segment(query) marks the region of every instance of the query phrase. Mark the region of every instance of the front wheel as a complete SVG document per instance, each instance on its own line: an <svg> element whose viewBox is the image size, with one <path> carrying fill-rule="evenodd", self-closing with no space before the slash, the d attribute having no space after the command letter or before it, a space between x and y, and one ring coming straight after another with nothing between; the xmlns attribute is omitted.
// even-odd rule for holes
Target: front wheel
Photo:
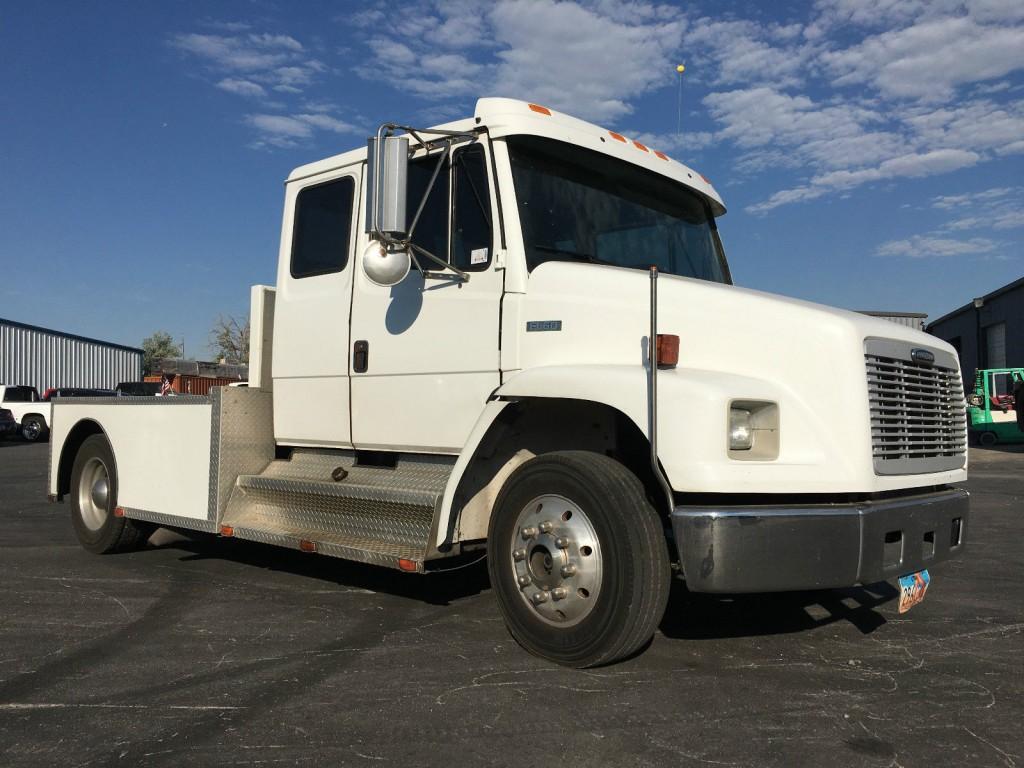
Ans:
<svg viewBox="0 0 1024 768"><path fill-rule="evenodd" d="M981 446L990 447L997 443L997 437L995 433L990 431L980 433L979 438L979 442Z"/></svg>
<svg viewBox="0 0 1024 768"><path fill-rule="evenodd" d="M666 606L670 581L670 569L664 529L639 480L620 463L602 455L579 450L546 454L526 462L513 473L500 492L491 519L488 538L490 578L507 625L515 640L533 654L566 666L587 667L610 663L633 654L652 638Z"/></svg>
<svg viewBox="0 0 1024 768"><path fill-rule="evenodd" d="M79 541L86 550L99 554L129 551L140 548L145 544L153 530L153 526L146 523L115 516L117 493L117 476L113 453L104 435L96 434L85 439L76 455L72 471L70 494L72 522Z"/></svg>

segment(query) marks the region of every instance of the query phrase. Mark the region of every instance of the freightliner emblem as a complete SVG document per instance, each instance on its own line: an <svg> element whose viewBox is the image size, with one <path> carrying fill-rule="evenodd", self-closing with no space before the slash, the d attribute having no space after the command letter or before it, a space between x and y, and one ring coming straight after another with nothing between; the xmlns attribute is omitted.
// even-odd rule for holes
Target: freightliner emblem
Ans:
<svg viewBox="0 0 1024 768"><path fill-rule="evenodd" d="M924 364L933 364L935 361L935 356L931 351L918 348L911 349L911 357L916 362Z"/></svg>
<svg viewBox="0 0 1024 768"><path fill-rule="evenodd" d="M527 332L557 331L561 331L562 327L562 321L558 320L549 320L547 321L528 321L526 325Z"/></svg>

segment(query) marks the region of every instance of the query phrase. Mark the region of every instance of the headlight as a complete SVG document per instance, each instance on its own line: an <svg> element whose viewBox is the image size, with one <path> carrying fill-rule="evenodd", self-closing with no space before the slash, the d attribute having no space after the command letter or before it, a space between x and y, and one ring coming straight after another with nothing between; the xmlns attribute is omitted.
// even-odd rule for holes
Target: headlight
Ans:
<svg viewBox="0 0 1024 768"><path fill-rule="evenodd" d="M732 407L729 413L729 450L747 451L753 447L753 430L750 411L742 408Z"/></svg>

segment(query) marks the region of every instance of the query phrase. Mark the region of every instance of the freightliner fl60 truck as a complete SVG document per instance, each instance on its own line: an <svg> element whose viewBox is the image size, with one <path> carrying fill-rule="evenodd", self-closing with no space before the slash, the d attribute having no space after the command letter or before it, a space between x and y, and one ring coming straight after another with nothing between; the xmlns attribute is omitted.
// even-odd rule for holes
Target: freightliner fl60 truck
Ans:
<svg viewBox="0 0 1024 768"><path fill-rule="evenodd" d="M214 389L209 397L61 400L53 408L49 497L69 500L73 525L85 549L102 554L142 546L155 525L204 531L414 572L430 572L486 551L493 590L512 636L529 651L565 665L596 666L633 654L651 638L666 608L670 581L681 577L692 592L743 593L844 587L915 575L902 595L907 605L920 598L929 566L962 552L968 520L968 494L952 486L966 479L964 395L955 351L933 337L882 320L733 286L715 221L726 209L707 178L642 143L532 103L481 99L472 118L427 130L385 123L364 148L299 167L287 179L276 286L252 288L250 387Z"/></svg>

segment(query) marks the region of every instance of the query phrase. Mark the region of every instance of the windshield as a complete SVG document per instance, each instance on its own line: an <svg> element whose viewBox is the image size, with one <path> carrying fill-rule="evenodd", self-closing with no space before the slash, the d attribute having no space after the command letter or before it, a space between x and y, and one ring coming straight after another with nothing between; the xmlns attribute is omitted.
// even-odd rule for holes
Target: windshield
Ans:
<svg viewBox="0 0 1024 768"><path fill-rule="evenodd" d="M655 264L661 272L725 283L731 282L725 258L709 206L697 193L661 175L605 155L554 140L528 136L517 136L507 139L529 270L550 260L594 262L644 270Z"/></svg>

